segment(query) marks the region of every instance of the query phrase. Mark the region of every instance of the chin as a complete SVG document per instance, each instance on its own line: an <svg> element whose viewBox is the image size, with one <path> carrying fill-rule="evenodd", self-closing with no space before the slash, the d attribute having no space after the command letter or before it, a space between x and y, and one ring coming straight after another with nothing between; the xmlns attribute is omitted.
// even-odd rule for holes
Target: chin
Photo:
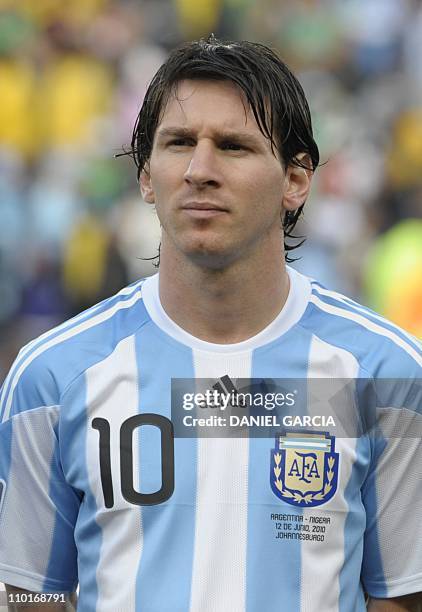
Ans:
<svg viewBox="0 0 422 612"><path fill-rule="evenodd" d="M200 267L210 269L223 269L239 257L239 249L236 248L232 240L219 240L217 236L193 235L184 235L179 233L178 237L174 236L172 242L177 251L185 258Z"/></svg>
<svg viewBox="0 0 422 612"><path fill-rule="evenodd" d="M185 250L185 255L196 265L211 270L220 270L225 268L238 258L231 248L229 253L226 249L219 249L215 248L193 248L186 252Z"/></svg>

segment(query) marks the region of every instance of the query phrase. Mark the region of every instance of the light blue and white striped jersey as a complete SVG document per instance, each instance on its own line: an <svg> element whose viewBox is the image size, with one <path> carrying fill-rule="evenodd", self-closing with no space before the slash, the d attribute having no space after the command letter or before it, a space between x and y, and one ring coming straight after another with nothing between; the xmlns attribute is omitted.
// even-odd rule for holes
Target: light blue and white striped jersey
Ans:
<svg viewBox="0 0 422 612"><path fill-rule="evenodd" d="M35 591L73 591L79 583L79 611L84 612L360 612L365 610L364 593L383 598L422 591L422 538L421 351L417 340L374 313L290 269L291 288L286 304L277 318L261 333L236 345L209 344L190 335L168 318L158 299L158 275L135 284L29 343L21 350L4 383L1 394L0 457L0 581ZM380 434L339 435L328 427L312 427L302 434L295 429L278 437L174 437L164 425L171 419L171 379L219 379L227 376L231 379L300 379L309 385L307 411L316 413L310 381L321 379L353 381L353 389L337 393L337 405L354 421L360 418L375 396ZM410 435L383 435L383 423L398 415ZM406 383L374 394L367 390L379 379L405 379ZM307 485L319 473L319 490Z"/></svg>

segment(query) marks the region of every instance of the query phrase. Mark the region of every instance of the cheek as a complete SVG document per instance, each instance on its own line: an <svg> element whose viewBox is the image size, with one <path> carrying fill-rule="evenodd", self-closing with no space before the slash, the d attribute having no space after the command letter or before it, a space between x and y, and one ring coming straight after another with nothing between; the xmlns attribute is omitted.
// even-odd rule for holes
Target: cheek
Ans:
<svg viewBox="0 0 422 612"><path fill-rule="evenodd" d="M262 211L267 211L267 212L281 210L283 198L283 186L284 176L279 172L273 172L269 173L268 171L261 174L254 174L254 181L248 186L248 194L250 201L254 202L256 207Z"/></svg>
<svg viewBox="0 0 422 612"><path fill-rule="evenodd" d="M181 176L183 177L182 169L174 162L170 163L163 162L159 165L155 163L151 160L150 170L151 184L157 199L167 199L174 194L177 186L181 180Z"/></svg>

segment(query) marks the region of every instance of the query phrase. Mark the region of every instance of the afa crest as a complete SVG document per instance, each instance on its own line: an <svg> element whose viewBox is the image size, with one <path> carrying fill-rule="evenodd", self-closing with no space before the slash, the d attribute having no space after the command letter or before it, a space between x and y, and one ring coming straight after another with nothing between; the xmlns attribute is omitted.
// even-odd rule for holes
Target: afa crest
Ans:
<svg viewBox="0 0 422 612"><path fill-rule="evenodd" d="M289 504L300 507L310 507L322 505L333 497L337 489L338 482L339 454L335 452L335 437L325 432L309 433L290 432L283 436L278 434L276 437L275 447L271 452L271 471L270 475L271 487L276 496Z"/></svg>

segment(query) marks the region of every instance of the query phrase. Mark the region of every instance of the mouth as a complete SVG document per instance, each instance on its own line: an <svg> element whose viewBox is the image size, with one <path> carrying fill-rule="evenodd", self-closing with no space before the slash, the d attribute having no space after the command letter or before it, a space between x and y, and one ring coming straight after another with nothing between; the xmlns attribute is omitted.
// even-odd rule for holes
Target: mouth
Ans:
<svg viewBox="0 0 422 612"><path fill-rule="evenodd" d="M188 214L195 217L200 218L205 218L228 213L228 209L214 203L205 201L193 201L187 203L182 206L182 210Z"/></svg>

